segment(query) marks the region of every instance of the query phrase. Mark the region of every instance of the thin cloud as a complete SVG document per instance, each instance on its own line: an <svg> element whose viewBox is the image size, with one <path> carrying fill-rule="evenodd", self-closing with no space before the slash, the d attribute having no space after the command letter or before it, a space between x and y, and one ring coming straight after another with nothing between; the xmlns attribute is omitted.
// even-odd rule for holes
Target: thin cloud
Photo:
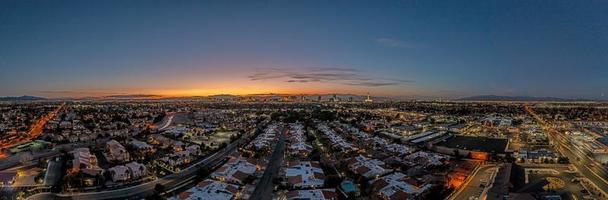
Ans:
<svg viewBox="0 0 608 200"><path fill-rule="evenodd" d="M402 41L397 39L387 38L379 38L374 41L378 44L386 47L401 48L409 48L413 46Z"/></svg>
<svg viewBox="0 0 608 200"><path fill-rule="evenodd" d="M354 83L348 83L348 85L360 86L371 87L391 86L394 85L399 85L402 83L394 82L358 82Z"/></svg>
<svg viewBox="0 0 608 200"><path fill-rule="evenodd" d="M311 71L334 71L351 72L358 72L359 70L354 69L350 68L346 68L332 67L316 67L314 68L310 68Z"/></svg>
<svg viewBox="0 0 608 200"><path fill-rule="evenodd" d="M306 83L310 81L306 80L288 80L285 82L294 83Z"/></svg>
<svg viewBox="0 0 608 200"><path fill-rule="evenodd" d="M306 70L292 70L276 68L267 68L265 69L260 69L255 73L249 76L250 81L277 80L282 80L288 83L313 83L317 82L330 83L335 83L339 84L369 87L376 87L407 84L414 82L410 80L386 79L373 78L365 75L356 69L344 68L309 68Z"/></svg>
<svg viewBox="0 0 608 200"><path fill-rule="evenodd" d="M259 80L263 80L279 78L283 77L283 75L277 74L275 74L271 72L263 72L261 73L257 73L249 76L250 80L255 81Z"/></svg>

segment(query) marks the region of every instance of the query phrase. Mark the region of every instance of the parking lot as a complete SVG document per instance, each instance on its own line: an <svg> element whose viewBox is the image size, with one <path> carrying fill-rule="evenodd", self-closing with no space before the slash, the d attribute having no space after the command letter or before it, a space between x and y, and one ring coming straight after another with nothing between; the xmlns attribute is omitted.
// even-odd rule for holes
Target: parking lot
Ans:
<svg viewBox="0 0 608 200"><path fill-rule="evenodd" d="M590 194L581 183L581 178L580 174L565 167L548 166L546 167L530 167L526 168L527 173L527 182L526 184L513 190L519 193L550 194L558 194L564 199L588 199L589 197L600 199Z"/></svg>

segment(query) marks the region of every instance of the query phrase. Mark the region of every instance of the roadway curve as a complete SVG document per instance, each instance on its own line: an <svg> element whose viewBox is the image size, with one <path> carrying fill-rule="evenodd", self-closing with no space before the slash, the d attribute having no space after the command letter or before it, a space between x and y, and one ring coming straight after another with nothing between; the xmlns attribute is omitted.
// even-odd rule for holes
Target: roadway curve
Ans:
<svg viewBox="0 0 608 200"><path fill-rule="evenodd" d="M167 128L171 125L173 120L177 113L169 113L154 127L158 127L158 130L163 130Z"/></svg>

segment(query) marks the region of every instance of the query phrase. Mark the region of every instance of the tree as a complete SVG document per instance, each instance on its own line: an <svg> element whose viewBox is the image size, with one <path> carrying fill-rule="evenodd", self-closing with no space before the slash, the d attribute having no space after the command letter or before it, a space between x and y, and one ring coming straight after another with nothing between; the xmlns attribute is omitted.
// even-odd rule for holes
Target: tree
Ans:
<svg viewBox="0 0 608 200"><path fill-rule="evenodd" d="M453 154L454 152L454 156L456 160L460 160L461 158L461 157L460 153L458 149L454 149Z"/></svg>
<svg viewBox="0 0 608 200"><path fill-rule="evenodd" d="M155 194L160 194L165 191L165 186L164 186L161 184L156 184L154 188L154 189Z"/></svg>
<svg viewBox="0 0 608 200"><path fill-rule="evenodd" d="M317 149L313 149L313 150L309 155L309 159L313 160L314 161L320 161L321 158L320 153Z"/></svg>
<svg viewBox="0 0 608 200"><path fill-rule="evenodd" d="M21 164L25 164L30 161L33 157L31 153L29 152L24 152L19 155L19 159L21 163Z"/></svg>
<svg viewBox="0 0 608 200"><path fill-rule="evenodd" d="M512 121L512 125L514 126L518 126L522 124L523 122L523 120L521 119L515 119L513 120Z"/></svg>
<svg viewBox="0 0 608 200"><path fill-rule="evenodd" d="M371 186L369 182L371 180L365 177L361 176L358 180L359 184L360 184L360 188L362 188L362 194L367 195L370 191Z"/></svg>
<svg viewBox="0 0 608 200"><path fill-rule="evenodd" d="M101 174L97 174L96 177L97 184L98 186L102 186L105 187L105 176L104 176Z"/></svg>
<svg viewBox="0 0 608 200"><path fill-rule="evenodd" d="M210 175L211 172L209 168L207 167L202 167L197 170L197 178L198 180L202 180L206 178L206 177Z"/></svg>
<svg viewBox="0 0 608 200"><path fill-rule="evenodd" d="M335 175L328 175L324 183L326 187L330 187L332 188L336 187L340 184L342 180L339 176Z"/></svg>

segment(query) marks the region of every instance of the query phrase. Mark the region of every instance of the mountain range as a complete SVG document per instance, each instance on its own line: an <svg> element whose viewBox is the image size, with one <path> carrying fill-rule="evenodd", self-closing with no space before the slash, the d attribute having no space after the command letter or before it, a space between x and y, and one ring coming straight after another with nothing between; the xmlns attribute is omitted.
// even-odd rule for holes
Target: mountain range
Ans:
<svg viewBox="0 0 608 200"><path fill-rule="evenodd" d="M522 96L509 96L487 95L479 95L477 96L473 96L456 99L456 100L463 101L591 101L587 99L570 99L566 98L548 97L544 97Z"/></svg>
<svg viewBox="0 0 608 200"><path fill-rule="evenodd" d="M31 96L23 95L25 96L13 97L8 96L4 97L0 97L0 101L31 101L42 100L46 100L46 98L41 97Z"/></svg>

